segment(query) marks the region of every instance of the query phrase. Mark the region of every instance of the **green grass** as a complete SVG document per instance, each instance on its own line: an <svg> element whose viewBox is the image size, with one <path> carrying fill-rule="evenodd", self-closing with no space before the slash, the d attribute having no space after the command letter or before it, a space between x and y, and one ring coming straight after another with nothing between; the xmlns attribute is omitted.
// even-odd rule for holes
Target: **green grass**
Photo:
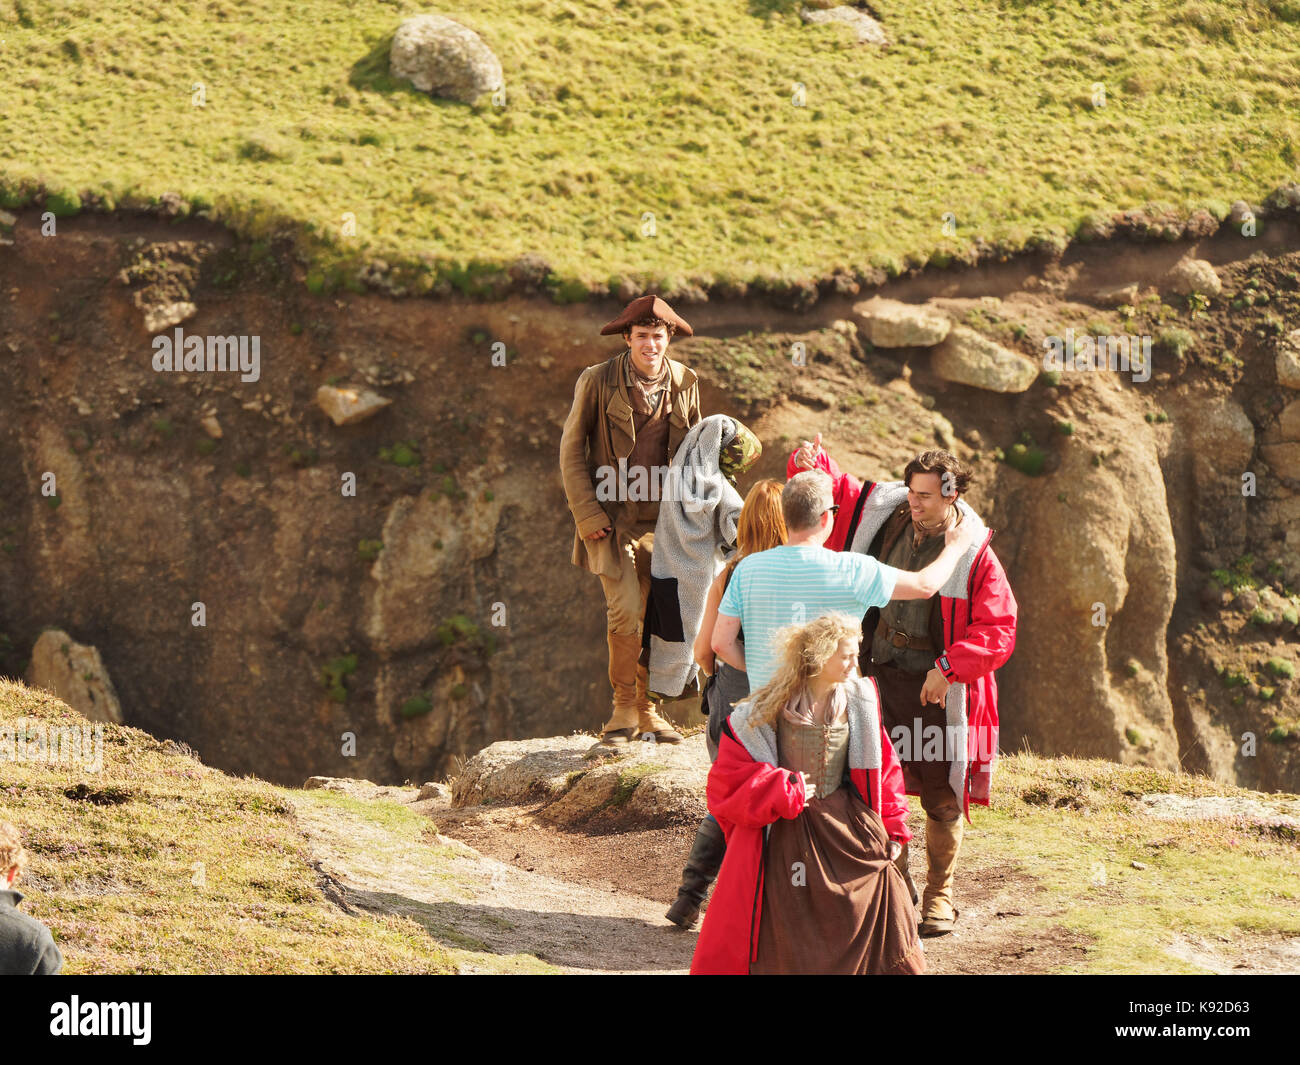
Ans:
<svg viewBox="0 0 1300 1065"><path fill-rule="evenodd" d="M0 205L20 205L44 187L57 214L75 214L93 194L105 206L151 205L167 190L260 243L291 233L312 265L308 286L319 293L353 285L356 265L382 255L411 292L443 284L476 295L499 279L499 268L530 252L550 263L554 296L574 300L623 276L671 290L680 283L784 282L825 277L836 265L901 269L968 258L976 236L1010 249L1061 243L1114 211L1154 204L1220 213L1234 197L1259 201L1300 166L1300 13L1294 0L1156 0L1065 5L977 0L955 12L944 0L877 0L874 6L895 43L886 51L855 47L844 27L802 25L795 0L493 0L438 8L481 33L503 62L508 106L431 100L386 73L391 34L403 17L425 9L406 0L373 5L327 0L287 7L267 0L192 5L158 20L152 7L130 0L0 0L0 83L5 86L5 136L0 141ZM355 215L356 236L342 235L343 215ZM195 82L204 85L205 107L191 105Z"/></svg>
<svg viewBox="0 0 1300 1065"><path fill-rule="evenodd" d="M992 809L975 811L967 853L994 854L1035 879L1035 912L1051 914L1028 921L1026 938L1056 925L1088 937L1086 957L1068 971L1103 973L1201 972L1167 950L1175 933L1237 943L1254 933L1300 934L1300 878L1296 876L1297 839L1225 821L1163 820L1143 814L1137 795L1160 792L1194 796L1255 794L1193 774L1178 774L1093 760L1051 759L1021 753L999 761Z"/></svg>
<svg viewBox="0 0 1300 1065"><path fill-rule="evenodd" d="M29 760L6 765L0 815L18 827L30 860L20 885L28 897L23 909L49 925L66 959L65 973L349 973L434 973L455 971L455 957L414 919L388 914L345 914L322 895L305 837L296 826L291 793L254 778L230 778L132 728L104 725L103 771L89 774L78 765ZM19 718L72 726L83 720L50 695L0 679L0 725L13 728ZM87 779L96 791L115 790L126 799L108 806L69 799L64 793Z"/></svg>

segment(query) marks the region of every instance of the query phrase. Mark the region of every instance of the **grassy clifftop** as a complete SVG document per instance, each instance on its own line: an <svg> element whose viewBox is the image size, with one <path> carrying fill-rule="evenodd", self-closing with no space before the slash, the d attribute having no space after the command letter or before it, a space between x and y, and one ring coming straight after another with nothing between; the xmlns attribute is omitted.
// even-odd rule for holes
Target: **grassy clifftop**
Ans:
<svg viewBox="0 0 1300 1065"><path fill-rule="evenodd" d="M86 722L52 695L0 678L0 817L19 827L30 862L17 886L26 897L22 908L50 926L66 960L64 973L450 973L471 959L477 968L518 969L511 959L481 958L453 933L438 939L416 915L346 911L325 895L331 881L321 873L297 814L300 803L320 806L346 818L350 804L346 798L280 789L250 777L238 779L204 766L181 747L129 727L104 725L100 770L85 745L66 762L36 757L38 738ZM378 807L368 813L393 846L400 846L422 867L448 858L424 818ZM9 749L29 751L29 757L5 761Z"/></svg>
<svg viewBox="0 0 1300 1065"><path fill-rule="evenodd" d="M0 156L0 206L23 204L48 191L53 210L157 204L164 192L258 240L292 233L313 265L312 285L329 288L378 255L395 267L391 282L418 293L441 282L472 292L502 267L531 252L550 263L557 297L575 299L625 277L663 287L820 279L840 268L885 270L970 257L979 240L1011 250L1039 240L1060 246L1090 219L1153 203L1183 215L1202 207L1221 218L1236 196L1258 201L1300 169L1300 0L1164 0L1061 4L1011 0L879 0L873 6L892 42L886 49L856 45L847 27L803 25L796 0L490 0L438 9L478 31L502 60L506 106L435 101L388 77L388 47L397 24L426 7L406 0L364 5L324 0L289 6L265 0L216 0L158 14L137 0L53 4L45 0L0 0L0 82L5 88ZM356 236L342 235L344 214L355 215Z"/></svg>

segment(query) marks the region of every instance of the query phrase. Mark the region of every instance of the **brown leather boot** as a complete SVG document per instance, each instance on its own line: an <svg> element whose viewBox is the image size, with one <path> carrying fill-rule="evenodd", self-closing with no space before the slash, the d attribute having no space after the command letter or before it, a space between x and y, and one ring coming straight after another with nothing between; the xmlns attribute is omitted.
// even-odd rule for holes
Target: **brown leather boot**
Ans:
<svg viewBox="0 0 1300 1065"><path fill-rule="evenodd" d="M952 902L955 866L963 835L963 822L960 814L952 821L944 822L927 817L926 830L926 846L928 861L927 881L922 900L922 921L918 929L919 934L925 938L951 933L958 914Z"/></svg>
<svg viewBox="0 0 1300 1065"><path fill-rule="evenodd" d="M636 734L643 737L648 733L653 734L656 742L677 744L683 741L682 735L675 730L670 723L658 714L654 702L650 699L648 691L648 668L638 662L636 676L636 704L638 716L636 727Z"/></svg>
<svg viewBox="0 0 1300 1065"><path fill-rule="evenodd" d="M607 636L609 655L609 677L613 691L613 705L611 717L601 728L601 742L609 746L620 746L626 744L635 733L638 722L637 690L638 686L637 661L640 654L641 638L636 634L619 634L608 631Z"/></svg>

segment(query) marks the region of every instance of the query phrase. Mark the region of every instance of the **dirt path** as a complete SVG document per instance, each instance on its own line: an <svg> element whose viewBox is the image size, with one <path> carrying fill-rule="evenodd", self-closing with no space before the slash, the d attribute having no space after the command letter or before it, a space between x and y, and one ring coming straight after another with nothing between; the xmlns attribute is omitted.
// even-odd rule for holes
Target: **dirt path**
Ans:
<svg viewBox="0 0 1300 1065"><path fill-rule="evenodd" d="M401 840L385 825L319 800L309 792L294 795L298 820L308 838L328 896L347 909L404 915L425 926L434 937L454 945L503 957L531 955L566 973L686 973L694 947L695 933L684 933L663 921L664 904L632 892L523 868L521 862L507 863L454 842L449 846ZM429 813L436 800L415 801L416 789L382 788L370 797L403 802ZM465 963L463 973L502 971L503 965ZM547 835L535 824L520 830L535 838ZM531 967L520 957L518 968Z"/></svg>
<svg viewBox="0 0 1300 1065"><path fill-rule="evenodd" d="M536 819L537 806L481 806L454 810L445 799L417 800L417 789L357 784L347 789L354 798L403 803L429 817L443 843L399 840L387 826L315 798L311 792L295 793L295 805L328 894L338 904L355 910L401 914L417 921L443 942L513 960L506 968L528 969L530 954L566 973L686 973L698 932L681 932L664 919L695 831L691 825L602 835L565 831ZM959 876L961 919L954 934L925 942L930 973L1038 973L1080 961L1085 953L1081 938L1060 928L1026 935L1024 925L1045 915L1031 878L1004 865L979 863L978 829L968 830L970 860ZM501 971L494 963L465 962L461 972ZM916 853L924 854L922 817L914 823Z"/></svg>
<svg viewBox="0 0 1300 1065"><path fill-rule="evenodd" d="M533 817L536 808L505 806L430 810L440 831L504 862L605 892L634 890L652 898L650 923L657 928L668 925L663 914L675 896L682 866L696 832L691 826L600 835L561 831L548 823L541 830ZM936 974L1023 973L1043 972L1083 960L1085 939L1063 928L1053 928L1050 935L1024 932L1029 920L1049 915L1041 904L1034 904L1034 879L1001 864L981 864L977 853L958 873L960 920L952 935L924 941L929 972ZM911 824L917 854L924 854L924 817L916 817ZM924 859L914 869L918 890L924 887ZM978 830L968 828L968 839L977 840ZM688 936L693 949L695 933Z"/></svg>

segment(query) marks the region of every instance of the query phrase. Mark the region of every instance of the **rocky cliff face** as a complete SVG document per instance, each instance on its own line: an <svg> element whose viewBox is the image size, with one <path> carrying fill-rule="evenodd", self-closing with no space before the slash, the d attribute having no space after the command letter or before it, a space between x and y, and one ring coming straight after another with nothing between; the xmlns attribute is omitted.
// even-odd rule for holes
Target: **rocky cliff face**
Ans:
<svg viewBox="0 0 1300 1065"><path fill-rule="evenodd" d="M140 217L88 216L60 220L57 236L42 237L35 214L21 217L0 257L0 361L10 386L0 397L0 673L20 674L43 627L99 649L130 724L192 744L211 765L292 783L312 774L427 780L491 741L594 728L606 715L603 602L597 580L569 565L572 526L556 472L559 435L578 371L619 349L597 331L619 308L516 297L492 304L309 294L290 255L277 246L239 246L217 228ZM1283 219L1251 241L1228 233L1191 247L1111 245L892 282L881 294L929 308L919 332L892 320L875 335L860 293L831 294L800 315L747 301L681 305L699 335L670 348L702 375L704 409L743 417L765 443L765 458L741 485L782 473L789 448L817 431L843 467L871 480L896 476L914 453L940 442L971 462L977 477L970 499L990 524L1022 609L1017 651L1000 675L1004 746L1202 769L1256 788L1300 787L1295 589L1300 588L1300 499L1294 474L1300 416L1285 338L1300 326L1300 235ZM1038 373L1045 339L1067 331L1156 336L1150 380L1119 372ZM256 380L250 372L156 370L154 336L259 338ZM335 425L316 404L317 389L330 384L361 386L394 401L357 424ZM1168 272L1191 252L1213 263L1224 288L1206 308L1169 288ZM1097 290L1134 283L1117 308ZM966 330L994 343L962 346Z"/></svg>

